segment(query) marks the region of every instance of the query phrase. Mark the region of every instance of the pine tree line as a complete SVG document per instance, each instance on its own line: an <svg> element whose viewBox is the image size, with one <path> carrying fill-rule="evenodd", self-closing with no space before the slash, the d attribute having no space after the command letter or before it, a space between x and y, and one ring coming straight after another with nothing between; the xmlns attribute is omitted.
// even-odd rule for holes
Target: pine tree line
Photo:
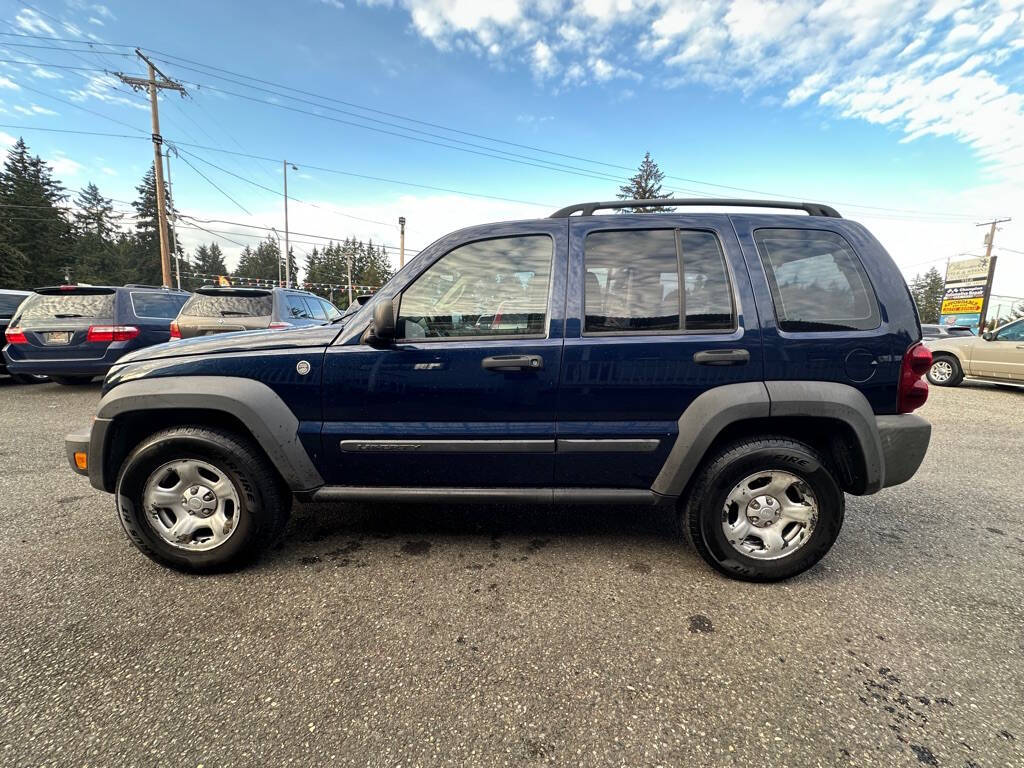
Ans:
<svg viewBox="0 0 1024 768"><path fill-rule="evenodd" d="M128 221L94 183L88 183L69 204L70 196L47 163L32 153L21 138L10 150L0 176L0 288L29 289L66 282L117 285L130 282L157 285L162 283L155 174L152 165L136 189L138 195L132 206L136 214ZM386 249L351 238L312 250L304 266L304 280L310 282L344 284L348 281L348 261L351 254L353 283L363 285L382 285L392 274ZM186 273L254 278L277 282L281 250L277 240L269 236L254 246L244 246L234 273L228 269L223 252L217 243L201 244L190 255L177 245L183 288L196 288L212 279L186 277ZM300 285L300 271L294 252L288 253L292 285Z"/></svg>

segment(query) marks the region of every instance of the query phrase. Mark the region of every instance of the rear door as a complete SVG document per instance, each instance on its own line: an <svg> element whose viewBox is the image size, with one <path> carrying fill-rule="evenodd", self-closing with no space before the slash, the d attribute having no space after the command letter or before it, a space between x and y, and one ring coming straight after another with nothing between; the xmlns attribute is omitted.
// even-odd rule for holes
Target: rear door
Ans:
<svg viewBox="0 0 1024 768"><path fill-rule="evenodd" d="M900 363L907 346L916 341L918 325L904 279L879 243L862 226L846 220L796 216L735 215L730 217L745 255L755 295L764 338L765 380L773 381L812 380L845 384L860 390L877 414L895 414Z"/></svg>
<svg viewBox="0 0 1024 768"><path fill-rule="evenodd" d="M728 221L720 216L678 216L663 214L570 218L570 265L565 349L559 394L555 487L650 487L674 443L679 417L697 396L718 385L761 380L763 371L759 328L744 264Z"/></svg>
<svg viewBox="0 0 1024 768"><path fill-rule="evenodd" d="M327 349L324 376L323 476L333 485L427 487L548 487L552 483L557 385L561 366L567 224L563 219L490 226L449 238L419 256L416 263L430 264L406 285L396 285L397 341L380 349L361 343L361 327L348 325L340 343Z"/></svg>
<svg viewBox="0 0 1024 768"><path fill-rule="evenodd" d="M115 323L115 290L111 288L76 286L40 289L23 304L15 321L25 334L27 343L9 351L13 358L29 360L74 360L79 361L99 359L103 357L110 343L109 337L106 341L90 341L89 328L93 326L109 327Z"/></svg>

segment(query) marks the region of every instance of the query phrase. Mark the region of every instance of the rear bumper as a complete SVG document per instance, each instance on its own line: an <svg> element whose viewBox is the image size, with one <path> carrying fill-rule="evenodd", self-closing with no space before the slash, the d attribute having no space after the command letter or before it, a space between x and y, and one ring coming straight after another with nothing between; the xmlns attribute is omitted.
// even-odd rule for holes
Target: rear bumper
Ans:
<svg viewBox="0 0 1024 768"><path fill-rule="evenodd" d="M72 359L52 360L30 359L17 360L7 359L7 369L9 373L45 375L54 376L98 376L106 374L115 361L102 358L94 359L76 360Z"/></svg>
<svg viewBox="0 0 1024 768"><path fill-rule="evenodd" d="M108 488L105 480L103 460L107 435L111 423L110 419L96 418L93 422L91 428L81 430L65 435L65 453L72 470L78 474L88 477L92 486L102 491L111 492L113 488ZM87 468L81 469L77 464L75 457L76 452L86 452Z"/></svg>
<svg viewBox="0 0 1024 768"><path fill-rule="evenodd" d="M931 427L929 422L915 414L877 416L876 419L882 452L884 487L889 487L906 482L915 474L923 461L930 443Z"/></svg>

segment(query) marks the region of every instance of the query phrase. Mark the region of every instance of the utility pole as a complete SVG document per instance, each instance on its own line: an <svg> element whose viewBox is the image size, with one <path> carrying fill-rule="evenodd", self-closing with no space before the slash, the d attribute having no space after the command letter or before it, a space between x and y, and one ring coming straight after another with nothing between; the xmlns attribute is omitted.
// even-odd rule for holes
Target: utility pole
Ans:
<svg viewBox="0 0 1024 768"><path fill-rule="evenodd" d="M994 238L998 224L1011 221L1010 217L981 223L975 226L986 226L990 228L985 240L986 250L985 256L988 262L988 273L983 295L982 305L979 318L978 335L985 333L986 316L992 288L996 264L996 256L991 255L994 243Z"/></svg>
<svg viewBox="0 0 1024 768"><path fill-rule="evenodd" d="M137 47L134 52L148 65L148 79L115 73L120 80L129 85L135 90L148 90L150 98L152 126L152 137L154 148L154 167L158 213L158 222L161 256L162 284L169 288L171 284L170 260L167 227L167 218L161 147L163 140L160 132L158 106L158 91L162 89L176 90L184 96L186 92L183 86L164 75Z"/></svg>
<svg viewBox="0 0 1024 768"><path fill-rule="evenodd" d="M400 269L404 267L405 253L405 228L406 220L404 216L398 218L400 229Z"/></svg>
<svg viewBox="0 0 1024 768"><path fill-rule="evenodd" d="M283 160L284 198L284 208L285 250L284 254L285 264L285 273L286 287L290 287L290 262L288 210L287 171L290 165L287 160ZM292 170L298 170L297 166L291 165Z"/></svg>
<svg viewBox="0 0 1024 768"><path fill-rule="evenodd" d="M165 154L167 166L168 208L170 209L171 223L171 251L174 255L176 284L178 290L181 290L180 271L180 259L177 251L176 234L176 213L173 202L173 190L170 159L170 154L173 150L177 156L177 150L169 146Z"/></svg>

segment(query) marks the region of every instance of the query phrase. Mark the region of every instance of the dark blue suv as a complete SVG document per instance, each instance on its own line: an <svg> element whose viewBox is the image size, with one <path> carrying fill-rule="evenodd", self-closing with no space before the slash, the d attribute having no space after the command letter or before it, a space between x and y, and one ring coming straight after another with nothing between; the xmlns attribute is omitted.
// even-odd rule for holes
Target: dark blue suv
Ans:
<svg viewBox="0 0 1024 768"><path fill-rule="evenodd" d="M664 506L708 563L733 577L766 581L789 577L815 564L835 542L844 517L844 494L869 494L910 479L926 454L931 426L912 412L926 401L929 360L914 304L897 266L865 228L818 204L700 199L596 203L566 208L545 219L483 225L455 232L433 243L362 306L355 305L330 326L195 339L147 349L125 358L110 373L92 430L66 437L68 460L97 488L114 493L122 525L134 545L156 561L179 569L206 571L237 566L261 551L283 531L293 495L307 501L578 503ZM791 209L789 214L684 212L697 205ZM662 214L594 215L599 209L674 206Z"/></svg>
<svg viewBox="0 0 1024 768"><path fill-rule="evenodd" d="M64 285L37 289L19 308L5 333L7 345L2 349L11 374L46 375L60 384L83 384L105 373L126 353L170 340L170 324L190 295L186 292L135 284L119 287L79 285Z"/></svg>

